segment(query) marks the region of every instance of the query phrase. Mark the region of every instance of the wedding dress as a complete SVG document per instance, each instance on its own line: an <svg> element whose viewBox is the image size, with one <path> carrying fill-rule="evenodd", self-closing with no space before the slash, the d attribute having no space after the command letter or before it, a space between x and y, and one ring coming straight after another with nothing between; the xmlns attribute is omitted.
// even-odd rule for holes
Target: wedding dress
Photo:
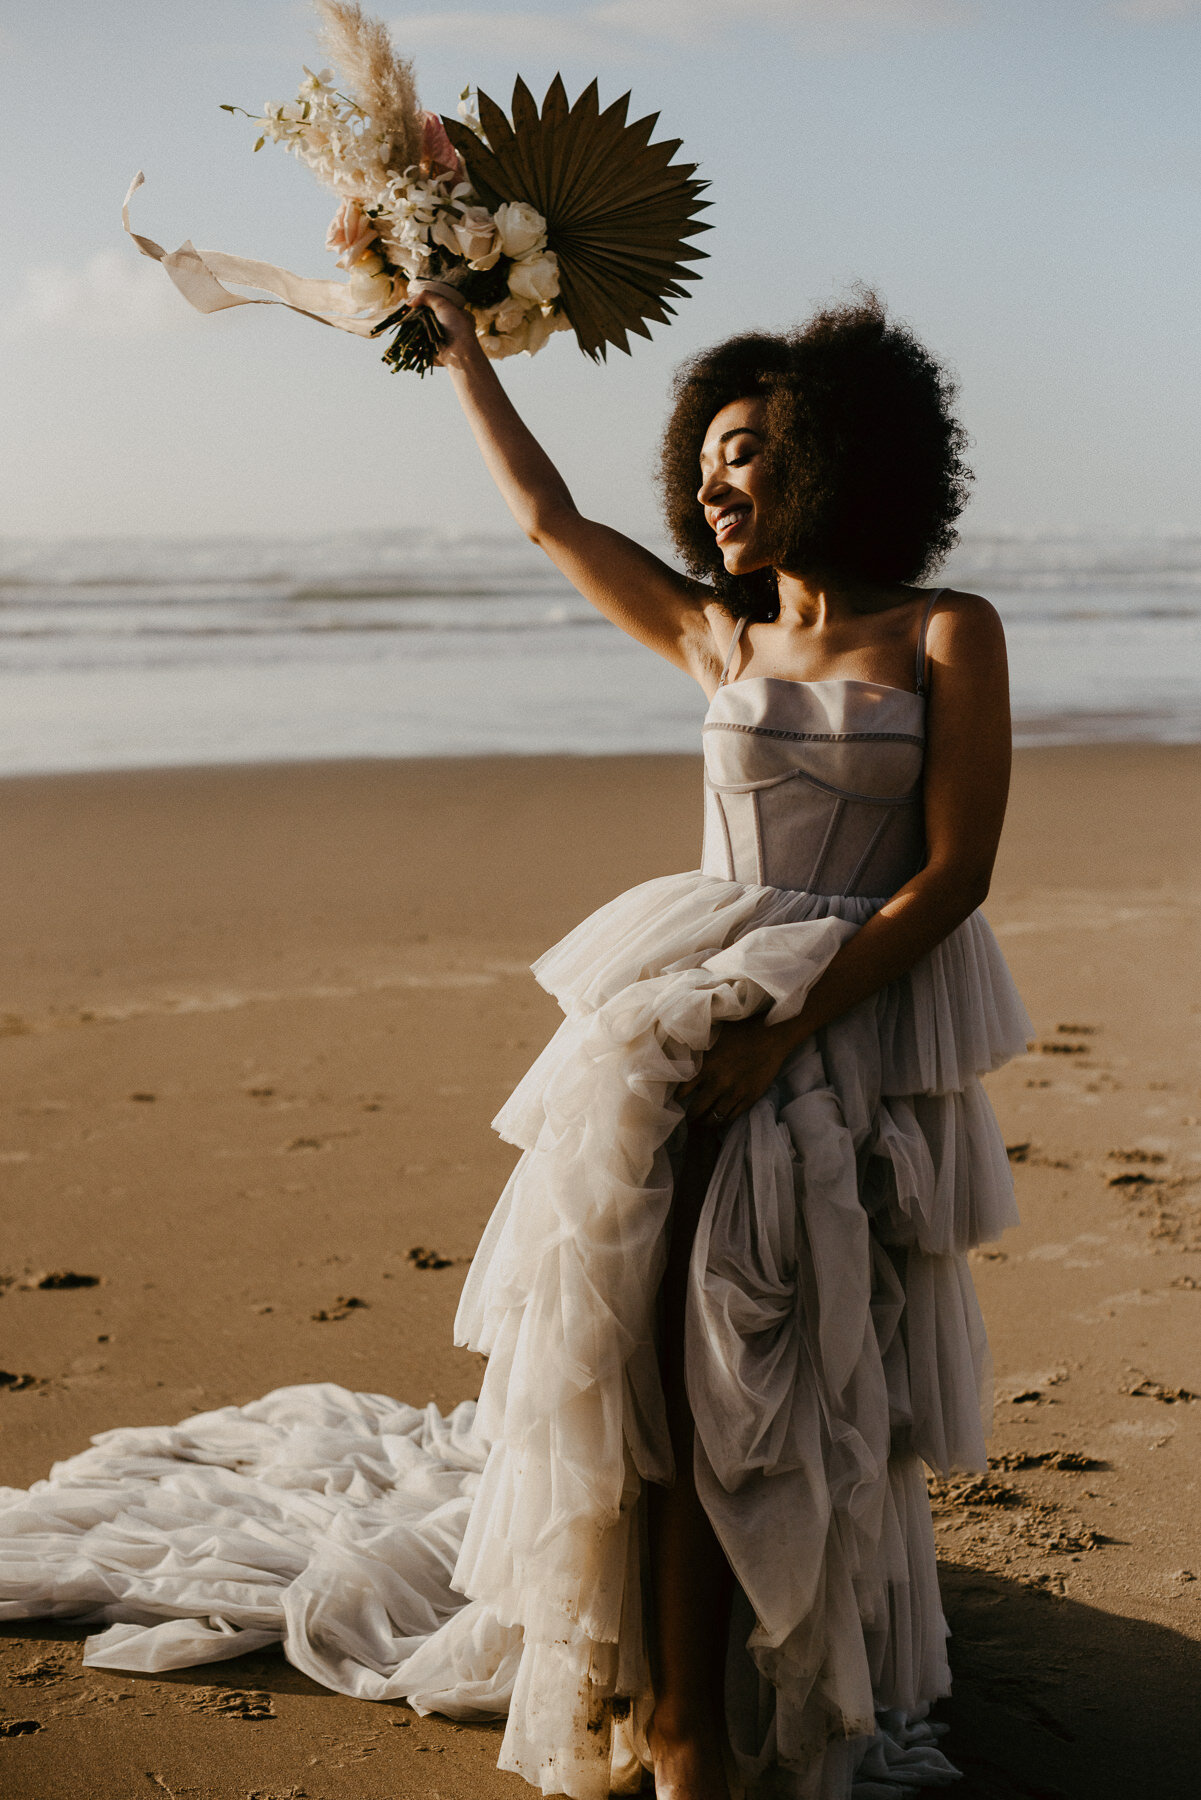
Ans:
<svg viewBox="0 0 1201 1800"><path fill-rule="evenodd" d="M644 1632L645 1486L674 1474L656 1347L656 1310L681 1133L676 1087L694 1073L718 1023L758 1013L788 1020L839 947L923 862L924 620L914 692L861 680L722 679L704 726L706 829L702 870L646 882L601 908L534 965L567 1016L495 1122L522 1155L485 1232L462 1294L455 1339L489 1355L480 1398L442 1415L329 1384L291 1387L166 1428L110 1430L27 1492L0 1489L0 1617L74 1616L108 1627L87 1641L90 1665L158 1672L282 1643L289 1660L330 1689L466 1719L508 1715L500 1763L546 1793L588 1800L639 1788L651 1700ZM1007 1157L978 1077L1024 1049L1030 1026L987 923L975 913L908 973L837 1019L792 1055L770 1092L727 1130L691 1252L685 1346L698 1490L737 1579L727 1672L728 1731L750 1794L800 1800L872 1800L955 1778L925 1713L950 1687L924 1471L985 1468L983 1423L991 1388L986 1340L963 1253L1015 1221Z"/></svg>

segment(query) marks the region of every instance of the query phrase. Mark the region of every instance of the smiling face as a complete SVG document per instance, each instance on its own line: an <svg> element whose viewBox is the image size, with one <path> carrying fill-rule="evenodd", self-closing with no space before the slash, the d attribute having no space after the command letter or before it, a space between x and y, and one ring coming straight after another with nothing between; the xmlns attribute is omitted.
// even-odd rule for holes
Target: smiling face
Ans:
<svg viewBox="0 0 1201 1800"><path fill-rule="evenodd" d="M729 575L745 575L769 565L772 560L768 536L769 517L775 500L774 485L766 467L764 425L765 404L759 397L732 401L715 414L707 430L701 452L701 483L697 494Z"/></svg>

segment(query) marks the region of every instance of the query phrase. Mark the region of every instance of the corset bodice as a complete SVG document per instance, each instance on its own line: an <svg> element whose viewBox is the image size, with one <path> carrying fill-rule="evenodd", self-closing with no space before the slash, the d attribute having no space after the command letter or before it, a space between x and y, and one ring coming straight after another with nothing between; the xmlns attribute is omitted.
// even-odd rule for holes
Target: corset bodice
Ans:
<svg viewBox="0 0 1201 1800"><path fill-rule="evenodd" d="M754 676L718 687L704 725L705 795L704 872L732 880L831 895L889 896L910 879L925 859L922 777L925 705L923 695L864 681L837 679L806 683Z"/></svg>

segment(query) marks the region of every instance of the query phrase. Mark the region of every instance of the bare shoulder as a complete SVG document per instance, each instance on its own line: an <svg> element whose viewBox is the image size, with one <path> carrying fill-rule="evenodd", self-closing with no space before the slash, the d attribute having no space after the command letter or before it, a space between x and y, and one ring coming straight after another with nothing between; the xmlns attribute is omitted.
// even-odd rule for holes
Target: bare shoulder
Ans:
<svg viewBox="0 0 1201 1800"><path fill-rule="evenodd" d="M995 607L981 595L946 588L940 595L931 610L926 641L928 655L933 663L963 667L979 666L1005 659L1005 638L1003 624Z"/></svg>
<svg viewBox="0 0 1201 1800"><path fill-rule="evenodd" d="M960 761L964 773L978 772L983 757L1008 766L1010 735L1009 679L1003 624L995 608L980 595L953 590L941 595L930 617L926 643L926 664L929 698L928 720L934 764Z"/></svg>

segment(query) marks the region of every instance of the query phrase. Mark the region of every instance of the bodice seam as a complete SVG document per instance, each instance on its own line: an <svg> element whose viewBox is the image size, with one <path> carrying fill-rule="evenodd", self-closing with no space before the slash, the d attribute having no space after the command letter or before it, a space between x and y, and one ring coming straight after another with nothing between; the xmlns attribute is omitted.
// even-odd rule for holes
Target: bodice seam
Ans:
<svg viewBox="0 0 1201 1800"><path fill-rule="evenodd" d="M923 743L927 740L910 731L783 731L779 725L737 725L722 718L709 718L700 729L704 734L708 731L737 731L752 738L781 738L791 743Z"/></svg>
<svg viewBox="0 0 1201 1800"><path fill-rule="evenodd" d="M825 742L836 743L866 741L899 742L924 745L924 737L917 734L893 732L858 732L836 733L800 732L776 728L713 720L702 724L702 733L721 730L768 737L779 740L803 742Z"/></svg>
<svg viewBox="0 0 1201 1800"><path fill-rule="evenodd" d="M920 785L906 795L872 795L838 788L803 769L791 769L779 774L745 782L719 782L706 772L706 781L711 790L718 794L742 794L759 792L795 779L803 779L823 792L836 798L873 805L894 807L919 804L921 799Z"/></svg>

